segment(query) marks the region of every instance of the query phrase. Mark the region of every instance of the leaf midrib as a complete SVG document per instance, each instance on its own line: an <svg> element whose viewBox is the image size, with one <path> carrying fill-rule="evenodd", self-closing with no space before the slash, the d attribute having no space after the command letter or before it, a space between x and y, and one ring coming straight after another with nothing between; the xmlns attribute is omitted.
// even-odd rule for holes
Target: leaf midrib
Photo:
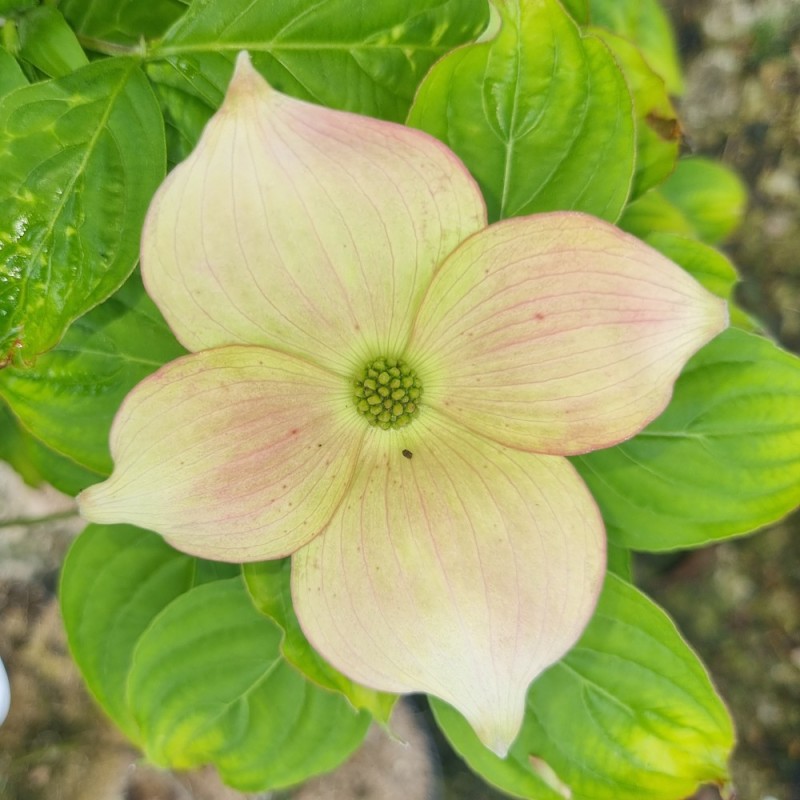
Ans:
<svg viewBox="0 0 800 800"><path fill-rule="evenodd" d="M205 43L161 46L149 54L146 60L150 62L188 53L209 53L237 52L244 50L255 52L304 51L311 50L315 51L338 50L349 52L360 50L394 50L402 52L412 49L416 51L448 52L453 48L449 45L423 45L411 42L407 43L325 42L302 42L286 43L266 42L260 40L251 42L209 42Z"/></svg>

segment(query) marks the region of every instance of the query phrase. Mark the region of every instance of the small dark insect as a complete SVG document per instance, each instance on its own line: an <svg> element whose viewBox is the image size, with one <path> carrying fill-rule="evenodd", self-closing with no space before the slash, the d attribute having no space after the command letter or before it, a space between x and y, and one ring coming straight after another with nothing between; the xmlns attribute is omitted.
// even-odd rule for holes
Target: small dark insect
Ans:
<svg viewBox="0 0 800 800"><path fill-rule="evenodd" d="M406 449L402 449L402 454L405 458L410 459L412 458L413 454L410 450Z"/></svg>

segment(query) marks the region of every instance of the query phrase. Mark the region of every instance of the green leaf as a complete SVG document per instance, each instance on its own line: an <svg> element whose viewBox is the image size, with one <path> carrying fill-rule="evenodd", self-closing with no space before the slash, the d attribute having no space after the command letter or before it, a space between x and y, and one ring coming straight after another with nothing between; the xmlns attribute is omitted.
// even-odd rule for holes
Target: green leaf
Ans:
<svg viewBox="0 0 800 800"><path fill-rule="evenodd" d="M18 27L20 46L19 56L48 76L56 78L64 76L88 64L88 60L75 35L60 12L52 6L40 6L31 10L19 20Z"/></svg>
<svg viewBox="0 0 800 800"><path fill-rule="evenodd" d="M563 7L568 11L575 21L582 25L588 24L590 17L590 0L561 0Z"/></svg>
<svg viewBox="0 0 800 800"><path fill-rule="evenodd" d="M725 239L741 222L747 202L746 190L740 178L723 164L699 157L693 157L680 160L676 170L659 189L664 197L681 211L692 226L699 238L709 244L716 244Z"/></svg>
<svg viewBox="0 0 800 800"><path fill-rule="evenodd" d="M136 264L140 231L149 200L164 174L164 139L160 112L150 87L133 60L116 58L95 62L67 76L18 89L0 100L0 219L5 220L0 232L0 364L12 359L25 363L54 346L72 321L118 288Z"/></svg>
<svg viewBox="0 0 800 800"><path fill-rule="evenodd" d="M558 209L576 209L614 221L623 209L629 193L634 168L635 146L632 102L625 80L606 46L595 36L584 36L557 0L533 0L523 3L507 0L497 3L504 23L496 39L455 50L436 64L421 84L407 122L441 139L462 158L480 185L487 203L490 220Z"/></svg>
<svg viewBox="0 0 800 800"><path fill-rule="evenodd" d="M8 51L0 46L0 99L15 89L28 85L28 82L17 61Z"/></svg>
<svg viewBox="0 0 800 800"><path fill-rule="evenodd" d="M703 667L664 612L632 586L609 574L595 615L574 650L535 681L527 696L527 710L522 730L505 762L485 749L460 715L440 701L432 701L436 718L449 740L470 766L490 782L517 797L547 800L672 800L692 794L699 783L726 781L726 762L734 741L731 722Z"/></svg>
<svg viewBox="0 0 800 800"><path fill-rule="evenodd" d="M612 542L607 542L607 567L609 571L628 582L633 582L633 573L632 554L630 550L626 548L618 546Z"/></svg>
<svg viewBox="0 0 800 800"><path fill-rule="evenodd" d="M669 18L657 0L591 0L590 13L592 23L607 29L613 33L626 38L637 45L654 71L663 78L670 94L679 95L683 92L683 79L673 30Z"/></svg>
<svg viewBox="0 0 800 800"><path fill-rule="evenodd" d="M662 194L659 187L650 190L628 205L618 223L621 228L645 240L655 233L667 233L696 238L696 231L684 214Z"/></svg>
<svg viewBox="0 0 800 800"><path fill-rule="evenodd" d="M608 45L614 54L624 74L632 94L637 122L636 131L637 156L632 198L638 197L649 189L661 183L673 172L678 157L680 142L680 127L675 109L668 95L664 81L650 68L637 47L625 39L600 29L595 29L595 33Z"/></svg>
<svg viewBox="0 0 800 800"><path fill-rule="evenodd" d="M0 402L0 458L10 464L30 486L38 486L46 482L65 494L75 495L90 485L102 479L101 475L85 468L48 448L24 429L14 416L5 403Z"/></svg>
<svg viewBox="0 0 800 800"><path fill-rule="evenodd" d="M323 687L343 694L357 708L365 709L382 723L387 724L398 696L369 689L350 680L324 660L313 648L305 637L293 608L290 583L291 559L245 564L242 569L247 588L256 607L259 611L272 619L283 631L281 650L285 658L298 669L310 680Z"/></svg>
<svg viewBox="0 0 800 800"><path fill-rule="evenodd" d="M77 32L82 36L87 49L98 49L102 52L106 52L105 43L136 45L142 38L149 39L161 36L186 10L186 6L179 0L115 0L111 2L98 2L94 0L60 0L59 9Z"/></svg>
<svg viewBox="0 0 800 800"><path fill-rule="evenodd" d="M138 641L128 682L128 706L133 710L142 732L146 755L156 764L183 770L212 762L228 784L242 791L257 791L288 786L336 766L353 752L365 735L371 717L365 712L355 713L343 696L314 687L280 656L280 629L254 608L240 577L198 586L174 601L158 616Z"/></svg>
<svg viewBox="0 0 800 800"><path fill-rule="evenodd" d="M675 385L674 398L664 413L635 438L609 449L594 452L573 460L601 508L611 542L637 550L666 550L697 546L707 542L746 533L783 516L800 503L800 360L761 338L732 328L719 336L692 359Z"/></svg>
<svg viewBox="0 0 800 800"><path fill-rule="evenodd" d="M0 15L11 15L36 6L39 0L0 0Z"/></svg>
<svg viewBox="0 0 800 800"><path fill-rule="evenodd" d="M656 232L673 233L696 238L713 245L723 240L740 224L746 205L746 190L737 175L723 165L698 157L679 160L676 170L661 186L648 192L626 207L619 226L643 239Z"/></svg>
<svg viewBox="0 0 800 800"><path fill-rule="evenodd" d="M8 407L4 403L0 403L0 459L10 464L29 486L40 486L44 481L40 472L32 461L27 451L27 443L21 428Z"/></svg>
<svg viewBox="0 0 800 800"><path fill-rule="evenodd" d="M126 700L126 684L136 644L156 616L176 598L192 587L196 560L172 549L156 534L126 525L105 526L89 525L73 543L62 568L60 590L61 609L71 652L91 692L104 710L133 742L144 743L131 709Z"/></svg>
<svg viewBox="0 0 800 800"><path fill-rule="evenodd" d="M231 76L233 59L240 50L249 50L254 64L277 90L327 106L396 121L404 120L418 83L433 63L449 50L476 37L486 25L489 17L487 0L403 0L360 4L355 14L350 0L326 0L310 4L304 0L196 0L185 15L151 51L147 72L154 83L173 133L170 151L171 158L182 158L194 145L204 124L220 103Z"/></svg>
<svg viewBox="0 0 800 800"><path fill-rule="evenodd" d="M112 465L108 447L108 436L112 420L125 396L137 383L164 363L186 353L177 342L153 303L145 293L137 273L113 297L75 322L55 349L40 356L32 366L8 367L0 372L0 395L10 406L25 427L48 447L97 473L108 475Z"/></svg>

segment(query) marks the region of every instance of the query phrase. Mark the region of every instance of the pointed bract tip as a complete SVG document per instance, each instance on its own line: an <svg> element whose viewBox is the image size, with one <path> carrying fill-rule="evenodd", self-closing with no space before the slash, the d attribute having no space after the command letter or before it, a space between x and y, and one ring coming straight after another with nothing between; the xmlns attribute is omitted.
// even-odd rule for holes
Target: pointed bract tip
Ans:
<svg viewBox="0 0 800 800"><path fill-rule="evenodd" d="M505 759L510 748L510 743L503 740L496 740L490 743L484 742L489 749L497 756L502 759Z"/></svg>
<svg viewBox="0 0 800 800"><path fill-rule="evenodd" d="M238 53L235 62L233 77L236 78L241 75L251 73L255 70L252 64L252 60L248 51L243 50Z"/></svg>
<svg viewBox="0 0 800 800"><path fill-rule="evenodd" d="M223 104L223 108L229 109L235 106L239 100L252 97L258 94L262 95L271 91L271 87L261 74L257 71L253 65L248 51L242 49L237 56L232 77L227 89Z"/></svg>
<svg viewBox="0 0 800 800"><path fill-rule="evenodd" d="M484 719L479 722L474 720L468 720L482 744L501 759L505 759L520 730L522 723L522 713L514 715L514 719L503 720L498 717Z"/></svg>

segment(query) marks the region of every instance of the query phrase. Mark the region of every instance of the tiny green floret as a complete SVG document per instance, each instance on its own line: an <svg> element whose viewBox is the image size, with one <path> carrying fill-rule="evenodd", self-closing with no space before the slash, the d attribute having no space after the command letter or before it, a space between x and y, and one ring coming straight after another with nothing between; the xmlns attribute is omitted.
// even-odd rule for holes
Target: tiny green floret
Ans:
<svg viewBox="0 0 800 800"><path fill-rule="evenodd" d="M422 392L422 386L415 372L402 359L381 357L373 360L366 365L361 375L354 380L354 402L358 411L371 425L379 427L385 430L401 428L409 424L417 413Z"/></svg>

